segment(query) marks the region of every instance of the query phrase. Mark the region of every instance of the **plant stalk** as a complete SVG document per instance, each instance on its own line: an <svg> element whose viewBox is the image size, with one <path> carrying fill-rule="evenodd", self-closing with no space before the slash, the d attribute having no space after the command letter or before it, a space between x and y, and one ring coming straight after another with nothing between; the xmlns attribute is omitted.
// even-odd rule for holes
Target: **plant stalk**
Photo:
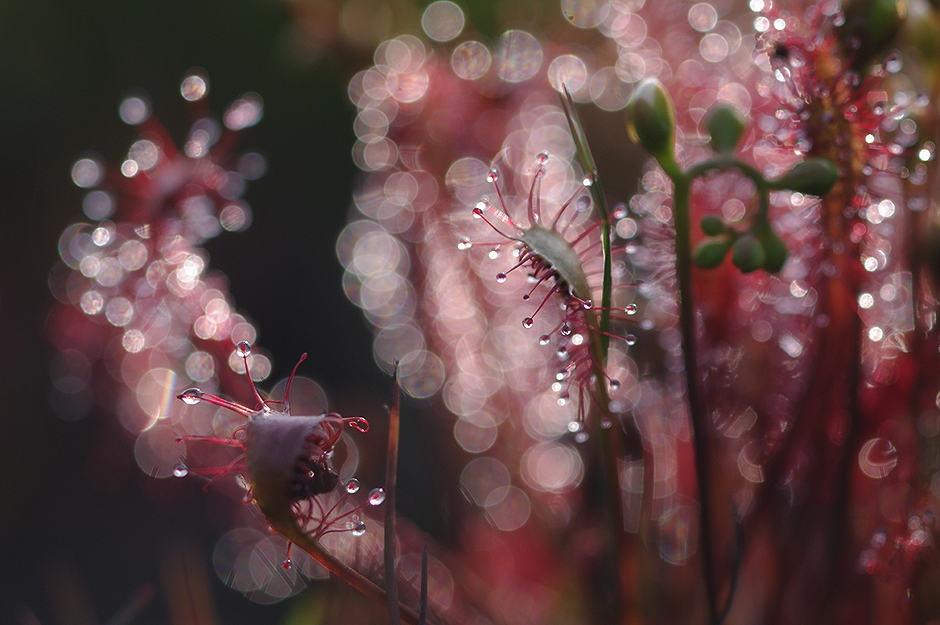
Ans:
<svg viewBox="0 0 940 625"><path fill-rule="evenodd" d="M677 287L680 301L679 317L687 396L690 418L699 507L699 540L704 580L711 622L719 623L719 614L712 538L712 521L709 503L709 476L708 419L702 404L702 396L699 388L695 325L691 273L690 196L692 177L680 171L668 172L674 183L674 214Z"/></svg>
<svg viewBox="0 0 940 625"><path fill-rule="evenodd" d="M400 417L400 389L398 377L398 367L396 363L393 383L392 400L389 415L389 427L386 472L384 535L384 570L389 618L390 625L401 625L399 610L395 608L399 604L396 569L396 510L397 466L399 443Z"/></svg>

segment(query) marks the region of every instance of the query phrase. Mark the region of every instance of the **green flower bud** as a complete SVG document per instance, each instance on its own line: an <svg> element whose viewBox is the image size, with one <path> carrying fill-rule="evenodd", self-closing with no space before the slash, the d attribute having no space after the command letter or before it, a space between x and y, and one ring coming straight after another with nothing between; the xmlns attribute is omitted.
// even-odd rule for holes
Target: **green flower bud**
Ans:
<svg viewBox="0 0 940 625"><path fill-rule="evenodd" d="M733 264L737 267L744 273L749 273L761 268L764 264L766 256L765 251L759 239L752 232L739 237L733 246L732 259Z"/></svg>
<svg viewBox="0 0 940 625"><path fill-rule="evenodd" d="M700 268L707 269L718 267L724 260L731 246L731 239L727 235L719 237L708 238L699 243L694 252L693 259L694 264Z"/></svg>
<svg viewBox="0 0 940 625"><path fill-rule="evenodd" d="M710 135L709 144L716 153L724 154L732 152L736 147L747 124L746 118L732 105L720 102L710 109L706 117L706 127Z"/></svg>
<svg viewBox="0 0 940 625"><path fill-rule="evenodd" d="M769 182L772 189L787 189L809 195L822 197L832 188L839 176L838 168L828 159L812 157L797 164L789 171L775 181Z"/></svg>
<svg viewBox="0 0 940 625"><path fill-rule="evenodd" d="M673 159L675 118L673 106L668 94L660 82L654 79L646 79L637 86L627 106L627 129L632 140L640 145L658 160L665 158Z"/></svg>
<svg viewBox="0 0 940 625"><path fill-rule="evenodd" d="M769 273L777 273L783 268L788 256L788 251L783 241L774 233L769 224L765 224L757 229L756 234L764 251L765 257L762 267Z"/></svg>
<svg viewBox="0 0 940 625"><path fill-rule="evenodd" d="M716 215L711 214L703 216L700 221L700 226L702 230L706 235L717 236L726 232L726 227L722 219Z"/></svg>

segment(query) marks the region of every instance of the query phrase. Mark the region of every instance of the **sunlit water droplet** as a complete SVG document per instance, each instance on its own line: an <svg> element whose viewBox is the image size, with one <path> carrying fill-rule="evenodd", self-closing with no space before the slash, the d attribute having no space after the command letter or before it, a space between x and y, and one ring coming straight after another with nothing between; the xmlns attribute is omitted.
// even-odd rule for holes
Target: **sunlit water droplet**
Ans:
<svg viewBox="0 0 940 625"><path fill-rule="evenodd" d="M547 151L539 152L536 158L538 164L543 165L548 162L549 158L549 154Z"/></svg>
<svg viewBox="0 0 940 625"><path fill-rule="evenodd" d="M203 77L195 74L187 77L182 81L180 91L183 98L188 101L196 101L204 97L208 91L208 85Z"/></svg>
<svg viewBox="0 0 940 625"><path fill-rule="evenodd" d="M570 395L566 392L558 397L557 402L559 406L566 406L570 401Z"/></svg>
<svg viewBox="0 0 940 625"><path fill-rule="evenodd" d="M201 400L203 393L200 389L196 388L189 388L179 395L179 397L183 402L189 405L194 405L198 404Z"/></svg>
<svg viewBox="0 0 940 625"><path fill-rule="evenodd" d="M351 478L346 482L345 486L346 492L352 494L358 492L360 485L359 480L355 478Z"/></svg>
<svg viewBox="0 0 940 625"><path fill-rule="evenodd" d="M628 346L632 346L636 344L637 340L636 336L632 334L629 334L624 337L625 342Z"/></svg>
<svg viewBox="0 0 940 625"><path fill-rule="evenodd" d="M261 97L257 94L249 93L234 102L226 112L223 118L225 126L232 130L240 130L254 125L260 121L263 111L263 103Z"/></svg>
<svg viewBox="0 0 940 625"><path fill-rule="evenodd" d="M92 291L85 292L80 301L80 305L82 309L86 314L93 315L99 314L104 307L104 298L96 291Z"/></svg>
<svg viewBox="0 0 940 625"><path fill-rule="evenodd" d="M548 344L550 341L550 335L546 334L544 334L540 336L539 340L539 344L543 346Z"/></svg>
<svg viewBox="0 0 940 625"><path fill-rule="evenodd" d="M614 391L621 389L621 385L620 381L615 379L611 379L609 385L611 390Z"/></svg>
<svg viewBox="0 0 940 625"><path fill-rule="evenodd" d="M498 180L499 176L499 171L495 168L493 168L488 171L486 178L487 183L494 183Z"/></svg>
<svg viewBox="0 0 940 625"><path fill-rule="evenodd" d="M527 317L523 319L522 324L524 328L530 328L534 325L534 321L531 317Z"/></svg>
<svg viewBox="0 0 940 625"><path fill-rule="evenodd" d="M584 177L582 181L582 186L589 187L593 185L597 177L592 173L587 173Z"/></svg>
<svg viewBox="0 0 940 625"><path fill-rule="evenodd" d="M188 467L181 463L179 463L174 466L173 471L173 476L180 478L184 477L188 475Z"/></svg>
<svg viewBox="0 0 940 625"><path fill-rule="evenodd" d="M102 180L104 173L103 165L94 159L84 158L76 162L73 166L71 174L73 182L78 186L82 188L90 188L95 186Z"/></svg>
<svg viewBox="0 0 940 625"><path fill-rule="evenodd" d="M236 349L236 355L241 358L245 358L251 354L251 345L246 341L242 341L237 344Z"/></svg>
<svg viewBox="0 0 940 625"><path fill-rule="evenodd" d="M292 562L290 558L288 558L283 561L282 565L283 569L288 570L292 569Z"/></svg>
<svg viewBox="0 0 940 625"><path fill-rule="evenodd" d="M386 495L384 489L380 488L374 488L370 493L368 500L368 504L372 506L377 506L381 504L385 501Z"/></svg>
<svg viewBox="0 0 940 625"><path fill-rule="evenodd" d="M637 313L638 309L637 305L632 303L626 306L624 310L625 311L627 315L634 315Z"/></svg>
<svg viewBox="0 0 940 625"><path fill-rule="evenodd" d="M464 251L469 249L473 246L471 241L468 237L464 237L458 242L457 246L458 250Z"/></svg>
<svg viewBox="0 0 940 625"><path fill-rule="evenodd" d="M347 523L347 527L350 531L353 536L359 537L365 534L366 530L366 526L363 521L359 520L360 521L351 521Z"/></svg>
<svg viewBox="0 0 940 625"><path fill-rule="evenodd" d="M137 125L145 121L150 117L150 106L148 102L140 97L133 96L127 98L121 102L119 109L119 115L123 122L130 125Z"/></svg>
<svg viewBox="0 0 940 625"><path fill-rule="evenodd" d="M501 284L506 282L508 278L506 273L498 273L496 276L496 281Z"/></svg>

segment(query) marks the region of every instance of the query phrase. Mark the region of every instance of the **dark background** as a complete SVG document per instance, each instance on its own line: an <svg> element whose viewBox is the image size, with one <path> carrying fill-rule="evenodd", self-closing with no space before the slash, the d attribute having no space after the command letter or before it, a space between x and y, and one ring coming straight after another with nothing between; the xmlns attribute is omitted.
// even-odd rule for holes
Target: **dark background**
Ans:
<svg viewBox="0 0 940 625"><path fill-rule="evenodd" d="M115 429L96 413L76 422L61 421L50 410L48 361L55 351L44 338L44 323L54 301L47 287L47 274L55 262L57 237L68 224L81 219L81 191L70 182L70 165L88 149L117 164L137 134L117 117L118 102L133 87L147 91L155 114L179 142L187 124L178 84L190 66L203 66L210 80L209 106L217 116L238 96L252 90L264 97L264 120L243 135L242 148L260 150L268 159L268 174L250 183L245 197L254 210L254 224L245 233L225 234L207 244L211 267L227 273L236 305L250 314L262 329L258 341L275 356L274 381L286 375L301 352L312 353L302 372L327 388L335 404L382 405L390 384L373 364L370 335L359 311L343 296L333 240L345 222L356 172L350 156L354 110L345 97L346 83L354 71L369 64L371 50L350 48L327 50L319 59L299 61L292 41L289 5L275 0L99 1L0 0L0 324L4 389L0 421L0 623L85 624L106 623L139 588L154 583L157 595L134 623L170 622L158 565L166 550L182 543L209 567L211 548L220 533L203 516L199 488L191 488L174 504L156 505L140 470L125 471L128 458L102 458L94 452ZM209 593L220 623L272 623L284 621L290 605L258 606L221 584L211 572ZM53 596L71 598L69 614L55 613ZM104 486L90 476L112 470L121 473Z"/></svg>

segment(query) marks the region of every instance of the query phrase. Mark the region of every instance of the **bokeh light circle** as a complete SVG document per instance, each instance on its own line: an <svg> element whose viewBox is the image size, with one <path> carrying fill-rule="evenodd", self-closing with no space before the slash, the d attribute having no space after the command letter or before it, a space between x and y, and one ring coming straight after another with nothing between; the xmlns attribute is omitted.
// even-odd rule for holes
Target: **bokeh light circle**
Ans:
<svg viewBox="0 0 940 625"><path fill-rule="evenodd" d="M451 57L451 67L457 76L465 80L477 80L483 77L491 66L492 59L489 49L483 44L477 41L465 41L455 48Z"/></svg>
<svg viewBox="0 0 940 625"><path fill-rule="evenodd" d="M543 58L543 53L541 45L536 37L525 31L519 30L509 30L502 34L496 44L495 56L497 73L501 79L511 83L519 83L530 79L535 76L541 66Z"/></svg>
<svg viewBox="0 0 940 625"><path fill-rule="evenodd" d="M465 18L462 9L454 3L447 0L439 0L428 5L422 16L422 27L424 31L431 39L441 42L449 41L457 37L464 28Z"/></svg>

